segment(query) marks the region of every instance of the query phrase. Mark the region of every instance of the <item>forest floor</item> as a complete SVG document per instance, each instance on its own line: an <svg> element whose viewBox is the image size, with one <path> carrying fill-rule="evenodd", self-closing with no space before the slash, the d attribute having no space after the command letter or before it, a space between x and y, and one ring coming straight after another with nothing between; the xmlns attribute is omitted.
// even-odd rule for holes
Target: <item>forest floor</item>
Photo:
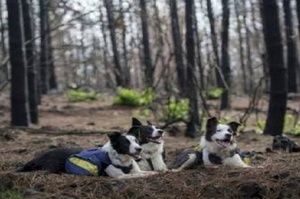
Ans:
<svg viewBox="0 0 300 199"><path fill-rule="evenodd" d="M74 147L78 146L91 148L98 144L104 144L108 139L105 132L116 130L125 130L130 127L131 117L135 116L144 122L148 119L154 123L159 124L153 117L141 117L137 115L136 109L111 105L111 97L104 100L90 102L70 103L64 97L54 95L45 97L40 108L40 124L29 128L9 128L9 97L0 93L0 199L5 198L47 198L52 199L99 198L300 198L300 153L289 153L274 151L266 152L266 148L271 148L272 137L258 134L250 130L240 133L237 139L239 147L244 150L253 150L261 153L254 158L251 163L252 168L231 168L223 166L213 167L200 167L176 173L170 172L162 173L146 178L123 180L117 180L106 177L84 177L80 176L51 174L44 172L20 173L14 172L18 167L36 155L51 148L60 147ZM183 132L171 137L167 132L164 139L167 153L167 162L172 161L177 153L182 149L198 145L199 138L191 139L184 137ZM248 105L247 98L234 98L234 110L227 113L233 118L240 116ZM299 101L289 101L289 106L296 109L299 105ZM255 116L251 116L248 122L250 128L255 122ZM259 108L263 113L267 105L266 99ZM294 141L300 143L300 138L290 137ZM263 119L265 113L261 115Z"/></svg>

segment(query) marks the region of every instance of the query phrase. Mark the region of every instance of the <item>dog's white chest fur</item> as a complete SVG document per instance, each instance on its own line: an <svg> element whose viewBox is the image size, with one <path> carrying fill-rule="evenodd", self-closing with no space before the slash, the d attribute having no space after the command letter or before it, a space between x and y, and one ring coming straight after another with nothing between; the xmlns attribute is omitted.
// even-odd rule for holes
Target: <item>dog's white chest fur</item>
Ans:
<svg viewBox="0 0 300 199"><path fill-rule="evenodd" d="M141 170L144 171L150 171L152 170L151 166L148 162L147 159L152 162L153 167L154 171L166 171L167 169L167 168L164 162L162 154L163 152L163 142L159 144L153 143L149 142L151 143L147 143L142 146L143 150L141 154L141 160L138 161L138 164Z"/></svg>
<svg viewBox="0 0 300 199"><path fill-rule="evenodd" d="M236 144L234 143L228 148L221 149L216 145L212 142L210 142L206 141L204 136L201 138L200 145L202 149L202 157L204 165L210 165L214 164L210 161L209 156L209 154L214 154L219 157L221 158L223 166L224 165L231 166L246 167L250 167L242 161L241 157L237 154L231 155L232 152L230 152L236 148Z"/></svg>

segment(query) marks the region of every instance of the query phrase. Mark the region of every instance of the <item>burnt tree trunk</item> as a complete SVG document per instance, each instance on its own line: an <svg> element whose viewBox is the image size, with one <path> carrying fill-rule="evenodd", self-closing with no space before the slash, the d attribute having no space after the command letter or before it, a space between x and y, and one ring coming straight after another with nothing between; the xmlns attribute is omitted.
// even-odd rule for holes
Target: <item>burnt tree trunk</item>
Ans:
<svg viewBox="0 0 300 199"><path fill-rule="evenodd" d="M264 130L264 134L274 135L281 135L283 130L284 124L284 118L286 110L287 98L287 83L286 70L284 65L283 48L281 35L280 31L279 14L277 2L276 0L260 0L262 13L261 13L263 21L263 31L266 48L267 56L267 63L269 68L270 80L270 95L268 111L266 125Z"/></svg>
<svg viewBox="0 0 300 199"><path fill-rule="evenodd" d="M117 43L116 33L115 26L115 21L113 11L113 1L111 0L106 0L104 1L107 12L108 25L110 33L111 42L112 44L113 56L115 67L115 68L114 72L117 86L125 87L125 84L122 77L123 73L122 68L120 62L120 58Z"/></svg>
<svg viewBox="0 0 300 199"><path fill-rule="evenodd" d="M153 87L154 77L154 67L152 64L151 50L150 49L148 25L148 20L147 9L146 0L140 0L141 15L142 33L142 39L144 56L145 72L146 87Z"/></svg>
<svg viewBox="0 0 300 199"><path fill-rule="evenodd" d="M41 34L40 41L40 88L42 94L47 94L47 91L48 93L50 87L49 83L50 75L50 70L48 60L49 54L48 49L49 51L48 45L48 41L47 22L46 23L47 13L46 4L45 0L41 0L39 1L40 11L40 36Z"/></svg>
<svg viewBox="0 0 300 199"><path fill-rule="evenodd" d="M16 126L29 126L29 116L28 93L27 68L26 61L26 54L25 49L24 34L22 12L22 5L21 0L6 0L8 15L9 44L9 49L11 68L11 125Z"/></svg>
<svg viewBox="0 0 300 199"><path fill-rule="evenodd" d="M296 0L296 6L297 10L296 8L297 12L298 24L298 34L300 34L300 1L298 0ZM299 38L300 40L300 37Z"/></svg>
<svg viewBox="0 0 300 199"><path fill-rule="evenodd" d="M57 89L57 83L55 69L54 61L53 56L52 39L51 32L50 15L50 0L47 0L46 3L46 20L47 36L47 40L48 54L47 61L49 65L49 88L52 89Z"/></svg>
<svg viewBox="0 0 300 199"><path fill-rule="evenodd" d="M220 67L221 66L220 61L218 47L218 40L215 28L215 23L214 14L213 12L211 0L206 0L207 4L207 13L209 20L210 25L210 29L211 37L212 47L214 54L216 65L215 70L217 86L220 87L222 87L222 81Z"/></svg>
<svg viewBox="0 0 300 199"><path fill-rule="evenodd" d="M187 126L186 136L188 137L192 137L193 138L199 135L200 127L200 120L198 104L198 97L196 77L194 71L195 73L195 44L194 37L195 39L194 22L193 12L194 10L194 1L192 0L186 0L185 3L185 8L186 14L185 18L186 22L186 40L187 62L187 77L189 77L187 80L187 87L189 91L187 94L189 101L189 120Z"/></svg>
<svg viewBox="0 0 300 199"><path fill-rule="evenodd" d="M4 11L3 6L4 8L3 3L1 0L0 5L0 27L1 25L0 31L1 37L0 35L1 39L1 45L2 61L3 61L8 57L7 53L7 49L5 39L5 25L3 19L3 9ZM5 68L3 68L3 72L7 81L9 81L9 65L7 62L6 66L2 66Z"/></svg>
<svg viewBox="0 0 300 199"><path fill-rule="evenodd" d="M22 0L23 21L24 23L25 44L26 52L27 67L28 85L29 102L30 114L30 119L32 123L37 124L38 122L38 91L37 70L37 62L35 53L35 49L36 47L34 38L33 17L32 3L28 0Z"/></svg>
<svg viewBox="0 0 300 199"><path fill-rule="evenodd" d="M169 1L170 7L171 24L172 28L172 36L174 48L175 61L176 65L177 78L179 91L184 95L185 91L186 83L186 71L183 59L183 54L182 41L180 33L180 29L178 16L177 9L177 1L175 0L171 0Z"/></svg>
<svg viewBox="0 0 300 199"><path fill-rule="evenodd" d="M298 60L298 55L296 43L295 38L296 38L294 33L293 26L293 22L291 10L290 0L283 0L284 15L285 29L286 34L287 50L287 60L288 80L288 92L295 93L297 92L297 69L299 65Z"/></svg>
<svg viewBox="0 0 300 199"><path fill-rule="evenodd" d="M222 20L222 41L221 56L222 54L221 67L222 73L224 77L224 82L223 80L221 86L222 84L223 92L221 98L221 102L220 109L222 110L230 108L229 94L230 80L230 75L231 73L228 46L229 48L229 21L230 13L229 4L228 0L222 0L222 9L223 13ZM227 88L225 84L225 82L227 84Z"/></svg>

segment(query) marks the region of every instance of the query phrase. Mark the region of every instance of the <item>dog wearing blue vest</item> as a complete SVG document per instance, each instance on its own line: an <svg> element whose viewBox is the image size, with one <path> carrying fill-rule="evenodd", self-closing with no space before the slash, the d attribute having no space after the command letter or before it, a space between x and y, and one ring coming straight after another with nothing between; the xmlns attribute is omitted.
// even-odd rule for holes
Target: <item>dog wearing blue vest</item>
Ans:
<svg viewBox="0 0 300 199"><path fill-rule="evenodd" d="M240 124L236 122L231 122L227 124L220 124L217 119L214 117L207 120L206 129L206 133L201 138L199 146L193 149L187 149L182 152L170 166L173 171L180 171L187 168L197 165L223 165L239 167L249 167L243 160L243 153L237 148L235 138L238 128Z"/></svg>
<svg viewBox="0 0 300 199"><path fill-rule="evenodd" d="M167 171L167 167L164 160L164 142L162 138L164 136L164 132L163 130L158 128L148 121L146 125L142 124L138 119L134 118L132 118L132 127L127 134L131 134L135 136L139 141L139 143L142 147L141 158L136 160L141 170L146 171L156 171L158 172Z"/></svg>
<svg viewBox="0 0 300 199"><path fill-rule="evenodd" d="M99 148L86 150L70 148L71 149L54 149L46 152L38 156L26 164L20 169L17 171L22 172L38 170L47 170L54 173L64 173L89 176L108 176L120 179L124 179L138 177L142 177L155 174L157 172L149 172L141 171L135 160L139 158L142 150L142 147L138 144L138 140L133 136L128 134L124 134L117 132L108 135L110 140L103 147Z"/></svg>

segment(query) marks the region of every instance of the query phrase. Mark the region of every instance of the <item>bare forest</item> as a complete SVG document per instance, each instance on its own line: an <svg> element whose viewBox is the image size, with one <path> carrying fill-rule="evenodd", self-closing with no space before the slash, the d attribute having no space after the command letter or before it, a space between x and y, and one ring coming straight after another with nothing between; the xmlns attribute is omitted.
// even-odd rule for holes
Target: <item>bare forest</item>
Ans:
<svg viewBox="0 0 300 199"><path fill-rule="evenodd" d="M299 61L300 35L300 1L296 0L0 0L0 199L41 198L73 199L79 198L300 198L299 180L300 144L300 69ZM169 171L145 178L117 180L106 177L75 176L66 174L53 174L43 171L24 173L17 173L16 169L35 156L52 148L73 147L93 148L104 145L108 140L107 134L116 131L127 132L131 125L132 116L144 122L149 121L165 131L164 140L167 166L184 149L197 146L201 137L206 131L206 120L212 117L218 118L221 124L235 121L241 124L236 138L238 147L243 150L255 153L250 162L251 168L232 168L224 166L198 167L180 172ZM289 146L273 146L277 137L288 138Z"/></svg>

